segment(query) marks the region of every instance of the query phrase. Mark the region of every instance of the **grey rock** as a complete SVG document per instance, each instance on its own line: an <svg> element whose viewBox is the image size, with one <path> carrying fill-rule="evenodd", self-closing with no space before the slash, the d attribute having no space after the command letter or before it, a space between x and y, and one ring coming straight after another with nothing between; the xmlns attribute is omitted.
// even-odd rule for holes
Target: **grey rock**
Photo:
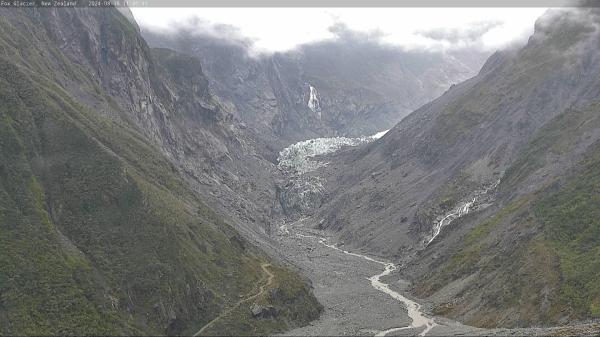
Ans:
<svg viewBox="0 0 600 337"><path fill-rule="evenodd" d="M270 319L275 318L278 314L277 310L275 307L271 306L262 306L255 303L250 307L250 310L253 317L259 319Z"/></svg>

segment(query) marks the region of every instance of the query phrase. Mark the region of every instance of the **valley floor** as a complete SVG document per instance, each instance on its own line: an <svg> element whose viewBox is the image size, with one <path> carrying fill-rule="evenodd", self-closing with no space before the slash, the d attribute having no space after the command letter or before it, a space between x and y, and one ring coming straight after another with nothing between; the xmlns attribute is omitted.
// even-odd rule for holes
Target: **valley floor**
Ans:
<svg viewBox="0 0 600 337"><path fill-rule="evenodd" d="M312 281L315 295L325 308L320 318L307 326L289 331L284 334L289 336L318 335L339 336L343 335L366 336L380 335L387 330L410 326L412 321L404 304L391 296L374 288L369 278L382 273L385 268L382 264L347 254L339 250L323 245L317 237L323 237L323 232L312 229L310 218L281 226L277 240L283 254L297 266L301 272ZM469 326L441 317L431 317L425 310L424 314L435 321L435 326L426 332L427 336L451 335L500 336L512 335L516 336L577 335L596 335L600 330L600 324L592 324L569 327L544 328L500 329L482 329ZM426 329L422 327L410 328L387 332L386 336L396 336L419 335ZM390 281L393 276L382 282L389 282L389 287L400 293L406 284L402 280Z"/></svg>

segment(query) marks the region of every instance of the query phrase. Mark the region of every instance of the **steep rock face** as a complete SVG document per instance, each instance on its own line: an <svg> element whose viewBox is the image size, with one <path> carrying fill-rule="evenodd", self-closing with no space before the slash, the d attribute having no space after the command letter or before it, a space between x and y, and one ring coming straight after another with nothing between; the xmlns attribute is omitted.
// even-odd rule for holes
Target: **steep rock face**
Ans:
<svg viewBox="0 0 600 337"><path fill-rule="evenodd" d="M553 324L597 316L597 294L598 274L591 271L583 258L596 254L598 245L592 237L598 226L585 199L587 189L569 206L566 196L595 173L595 147L599 137L594 104L600 99L598 45L598 12L591 9L550 11L537 21L534 34L524 48L493 54L476 77L449 89L444 95L409 115L380 140L356 150L348 150L338 154L323 171L327 181L326 190L333 198L320 209L321 226L338 232L342 241L406 261L413 260L406 274L418 278L417 293L443 304L437 310L476 325L488 326L503 325ZM499 180L499 185L485 199L488 207L476 207L474 212L452 222L428 246L436 221ZM585 209L583 231L577 235L568 232L581 225L577 215L564 213L568 207ZM565 211L556 216L549 208L551 204ZM517 268L522 278L509 277ZM538 149L535 145L551 143L555 145ZM574 292L576 282L587 285ZM586 241L586 248L577 248L577 243ZM544 269L543 278L534 278Z"/></svg>
<svg viewBox="0 0 600 337"><path fill-rule="evenodd" d="M281 210L276 196L275 180L279 173L271 158L270 145L263 142L255 131L247 128L224 110L221 103L209 95L206 79L202 76L200 82L196 82L193 74L201 69L198 59L176 53L170 50L156 49L153 54L165 71L164 82L173 87L172 111L177 111L178 115L173 117L172 128L178 137L168 144L167 153L173 156L192 185L209 198L211 205L223 215L232 220L246 234L254 237L258 240L263 239L270 231L272 219L270 215L275 215ZM199 90L210 99L202 99L189 88ZM198 114L207 110L209 114Z"/></svg>
<svg viewBox="0 0 600 337"><path fill-rule="evenodd" d="M150 50L133 25L125 25L126 19L120 18L125 34L115 33L115 23L99 23L89 30L85 30L85 25L89 25L100 18L59 13L62 17L51 20L52 36L66 53L93 74L117 105L126 109L125 119L161 147L162 151L176 163L191 183L207 197L206 201L222 215L230 219L248 235L253 235L258 239L270 230L269 214L279 212L274 179L278 174L275 164L274 144L269 143L270 139L263 140L254 129L245 127L217 98L209 93L208 82L197 59L162 49ZM65 35L69 32L62 22L89 32L82 37ZM115 116L114 108L109 101L106 107L97 107ZM81 43L65 42L81 39Z"/></svg>
<svg viewBox="0 0 600 337"><path fill-rule="evenodd" d="M195 173L208 181L214 172L209 170L229 156L228 144L243 141L228 122L232 118L208 92L206 80L196 60L165 50L151 51L139 35L137 28L115 9L12 9L0 11L1 75L0 150L4 159L0 163L0 239L5 250L2 255L0 333L8 334L191 334L259 285L265 277L262 265L268 259L203 203L211 198L200 189L189 188ZM273 266L274 279L282 280L271 287L289 296L282 301L296 300L299 306L282 306L267 297L264 301L285 310L285 314L268 323L252 320L249 313L227 318L254 330L267 333L306 323L318 315L320 308L304 281L282 267Z"/></svg>
<svg viewBox="0 0 600 337"><path fill-rule="evenodd" d="M230 41L200 34L182 31L172 35L162 35L146 30L142 30L151 45L175 49L199 58L209 79L212 90L231 106L233 113L250 127L260 131L262 136L284 145L297 141L326 136L363 136L389 129L410 111L439 95L452 84L472 76L479 68L483 55L477 55L467 61L456 55L406 51L381 45L377 42L357 37L341 35L337 40L304 45L293 51L260 57L248 57L248 47L242 42Z"/></svg>
<svg viewBox="0 0 600 337"><path fill-rule="evenodd" d="M214 96L209 93L208 81L199 62L194 58L163 49L151 50L134 26L123 16L116 17L101 11L89 13L59 12L49 14L33 13L31 19L45 28L48 36L65 56L74 62L81 74L65 76L59 80L74 95L92 108L111 118L120 120L132 126L158 146L179 168L195 189L200 190L211 207L230 220L248 235L260 237L271 229L267 214L279 212L274 179L278 174L275 164L274 146L236 120L234 115ZM60 65L54 65L58 77L62 76ZM14 19L14 25L21 25Z"/></svg>

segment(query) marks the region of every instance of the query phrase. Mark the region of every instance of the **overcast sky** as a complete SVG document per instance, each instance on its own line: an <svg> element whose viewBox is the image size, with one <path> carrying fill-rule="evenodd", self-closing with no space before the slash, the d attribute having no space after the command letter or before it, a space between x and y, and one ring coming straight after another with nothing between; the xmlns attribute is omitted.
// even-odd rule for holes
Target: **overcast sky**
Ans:
<svg viewBox="0 0 600 337"><path fill-rule="evenodd" d="M177 27L193 27L199 31L216 35L247 39L251 40L255 52L268 52L289 50L300 44L336 37L333 27L343 25L350 29L366 33L383 42L408 48L443 49L477 48L485 50L495 50L516 42L523 42L533 31L534 21L546 10L542 8L365 8L338 8L334 9L312 8L249 8L244 9L230 8L225 9L213 8L131 8L138 23L145 27L163 30L173 30Z"/></svg>

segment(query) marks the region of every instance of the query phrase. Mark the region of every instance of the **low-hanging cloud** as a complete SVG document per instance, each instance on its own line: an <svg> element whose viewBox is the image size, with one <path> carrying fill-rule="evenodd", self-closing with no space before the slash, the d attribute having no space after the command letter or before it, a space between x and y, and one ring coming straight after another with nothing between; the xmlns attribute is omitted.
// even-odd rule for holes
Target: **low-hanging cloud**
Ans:
<svg viewBox="0 0 600 337"><path fill-rule="evenodd" d="M241 28L231 24L221 23L213 23L203 18L196 16L189 16L173 22L167 27L156 26L151 24L141 25L143 29L153 34L172 35L177 35L180 37L205 37L213 43L230 45L238 47L242 49L251 50L254 44L254 40L244 35Z"/></svg>
<svg viewBox="0 0 600 337"><path fill-rule="evenodd" d="M295 49L301 45L320 41L347 40L375 42L385 45L396 46L406 50L429 50L437 51L456 50L468 48L488 51L498 49L517 40L525 40L532 32L535 19L542 13L544 9L462 9L458 8L446 9L426 9L412 8L378 9L374 8L358 9L321 9L313 8L291 9L287 8L247 9L164 9L139 8L133 10L136 20L144 29L163 32L180 32L215 37L250 50L252 54L270 53Z"/></svg>
<svg viewBox="0 0 600 337"><path fill-rule="evenodd" d="M415 33L430 39L452 43L468 44L477 42L483 35L492 29L503 24L499 21L487 21L485 22L480 22L460 29L458 28L441 28L419 31Z"/></svg>

